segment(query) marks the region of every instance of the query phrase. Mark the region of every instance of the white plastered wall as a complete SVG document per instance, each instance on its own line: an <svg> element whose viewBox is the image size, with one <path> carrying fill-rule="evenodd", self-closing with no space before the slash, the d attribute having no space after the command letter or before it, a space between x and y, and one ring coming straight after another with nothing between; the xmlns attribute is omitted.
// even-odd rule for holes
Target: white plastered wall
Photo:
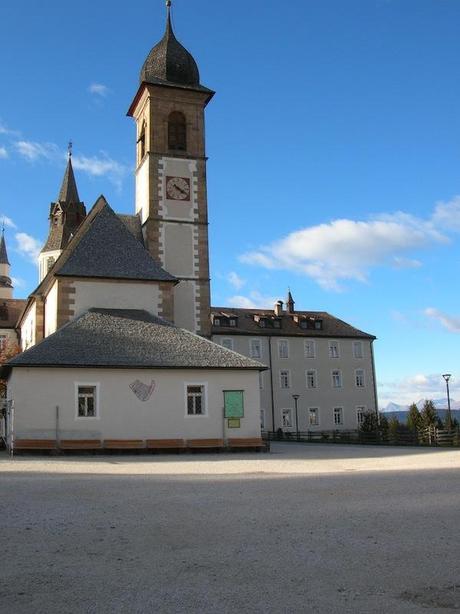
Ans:
<svg viewBox="0 0 460 614"><path fill-rule="evenodd" d="M232 437L260 437L260 400L257 371L191 370L147 370L14 368L8 384L8 398L14 400L16 438L56 438L56 407L59 407L58 437L62 439L94 438L99 439L223 438ZM99 400L99 418L76 418L76 385L78 384L97 385ZM245 412L240 428L227 429L223 414L223 390L243 390ZM186 383L206 385L206 416L186 416ZM146 402L139 400L130 387L135 381L150 385L153 380L155 384L154 392Z"/></svg>
<svg viewBox="0 0 460 614"><path fill-rule="evenodd" d="M55 332L57 328L57 316L58 294L58 281L56 280L52 286L46 297L45 306L45 312L44 316L45 326L45 337L46 337Z"/></svg>
<svg viewBox="0 0 460 614"><path fill-rule="evenodd" d="M26 315L22 323L21 328L21 346L23 351L35 345L36 340L35 336L36 324L36 305L35 300Z"/></svg>
<svg viewBox="0 0 460 614"><path fill-rule="evenodd" d="M75 291L74 298L75 302L74 307L76 317L92 308L121 309L134 309L145 310L154 315L158 315L160 296L159 284L155 282L113 282L95 279L90 281L78 280L74 282Z"/></svg>

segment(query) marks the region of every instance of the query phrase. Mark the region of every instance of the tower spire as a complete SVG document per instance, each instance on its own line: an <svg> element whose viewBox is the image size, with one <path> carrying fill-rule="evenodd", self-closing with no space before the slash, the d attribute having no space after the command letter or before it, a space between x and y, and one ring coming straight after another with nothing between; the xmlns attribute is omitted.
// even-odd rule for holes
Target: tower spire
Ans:
<svg viewBox="0 0 460 614"><path fill-rule="evenodd" d="M68 152L68 161L65 173L63 179L58 197L57 202L72 203L79 203L80 201L79 197L75 178L71 159L72 155L72 145L70 141Z"/></svg>

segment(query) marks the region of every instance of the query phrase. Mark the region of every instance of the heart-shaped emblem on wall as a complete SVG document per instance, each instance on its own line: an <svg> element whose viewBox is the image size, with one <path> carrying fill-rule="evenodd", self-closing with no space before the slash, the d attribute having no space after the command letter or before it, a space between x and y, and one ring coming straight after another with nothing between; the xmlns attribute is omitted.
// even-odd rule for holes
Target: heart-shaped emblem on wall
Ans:
<svg viewBox="0 0 460 614"><path fill-rule="evenodd" d="M151 397L155 389L156 385L155 381L152 379L150 385L145 384L139 380L135 380L134 382L130 384L130 387L138 399L144 402L148 401Z"/></svg>

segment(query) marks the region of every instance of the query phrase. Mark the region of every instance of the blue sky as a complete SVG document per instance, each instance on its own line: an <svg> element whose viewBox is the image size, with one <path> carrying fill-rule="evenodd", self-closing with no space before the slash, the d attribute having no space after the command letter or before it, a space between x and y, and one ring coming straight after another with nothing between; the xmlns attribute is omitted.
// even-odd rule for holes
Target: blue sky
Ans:
<svg viewBox="0 0 460 614"><path fill-rule="evenodd" d="M460 311L458 286L460 225L460 59L460 5L457 0L291 0L288 4L273 0L218 2L207 0L173 0L173 22L177 36L198 61L203 83L217 92L207 111L208 174L213 305L266 306L285 296L289 285L299 309L325 310L378 337L375 347L381 404L445 396L441 372L453 372L452 397L460 399L459 339ZM116 211L134 212L134 125L125 115L138 86L138 73L148 52L164 33L164 0L140 0L132 8L105 0L68 4L52 0L39 4L30 0L18 0L3 7L0 31L1 72L0 121L0 213L11 220L6 233L17 297L26 296L36 285L35 253L47 236L49 203L56 198L64 169L67 140L72 139L79 192L89 209L102 192Z"/></svg>

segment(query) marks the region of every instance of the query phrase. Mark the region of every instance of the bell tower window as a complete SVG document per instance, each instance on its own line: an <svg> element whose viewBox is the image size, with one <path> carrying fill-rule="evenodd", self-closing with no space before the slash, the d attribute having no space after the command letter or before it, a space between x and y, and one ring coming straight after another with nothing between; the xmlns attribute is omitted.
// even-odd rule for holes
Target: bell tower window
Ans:
<svg viewBox="0 0 460 614"><path fill-rule="evenodd" d="M186 120L183 113L175 111L170 114L168 120L168 149L173 150L186 151L187 147L186 128Z"/></svg>
<svg viewBox="0 0 460 614"><path fill-rule="evenodd" d="M138 141L138 159L139 163L141 162L145 155L146 151L146 123L147 122L143 121Z"/></svg>

